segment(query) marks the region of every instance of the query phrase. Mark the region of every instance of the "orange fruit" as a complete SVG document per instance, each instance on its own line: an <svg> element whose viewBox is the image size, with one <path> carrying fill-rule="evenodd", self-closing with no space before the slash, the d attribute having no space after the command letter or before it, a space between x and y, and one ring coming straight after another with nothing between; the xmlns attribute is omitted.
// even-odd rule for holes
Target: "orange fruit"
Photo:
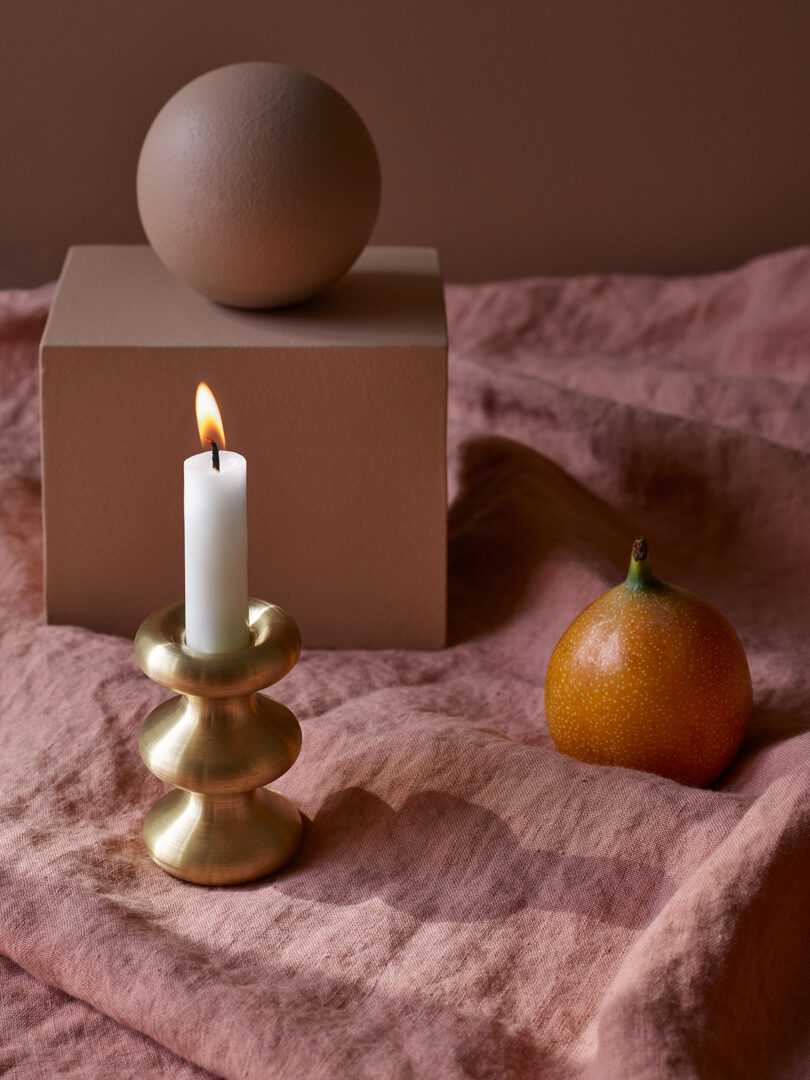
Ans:
<svg viewBox="0 0 810 1080"><path fill-rule="evenodd" d="M658 581L650 570L645 539L635 540L627 579L592 602L570 625L551 654L545 685L546 722L558 750L586 762L621 766L653 772L687 784L702 786L713 782L731 762L740 746L752 709L752 684L744 649L730 622L713 606L685 590Z"/></svg>

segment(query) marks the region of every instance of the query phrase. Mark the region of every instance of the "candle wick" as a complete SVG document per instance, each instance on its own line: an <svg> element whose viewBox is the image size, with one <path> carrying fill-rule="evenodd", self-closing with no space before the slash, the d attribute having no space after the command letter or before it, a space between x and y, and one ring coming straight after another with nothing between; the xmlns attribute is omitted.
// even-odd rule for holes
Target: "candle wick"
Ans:
<svg viewBox="0 0 810 1080"><path fill-rule="evenodd" d="M220 472L219 450L214 440L208 437L207 440L211 445L212 451L212 461L213 469Z"/></svg>

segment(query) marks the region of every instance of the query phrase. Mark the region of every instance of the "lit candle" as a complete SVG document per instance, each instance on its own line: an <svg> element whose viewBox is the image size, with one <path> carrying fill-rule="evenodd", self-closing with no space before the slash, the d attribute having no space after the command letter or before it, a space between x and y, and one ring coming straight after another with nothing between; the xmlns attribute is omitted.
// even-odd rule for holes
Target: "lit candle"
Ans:
<svg viewBox="0 0 810 1080"><path fill-rule="evenodd" d="M250 639L248 624L246 490L246 460L242 455L226 450L221 418L215 399L206 383L199 383L196 400L197 420L201 441L206 450L184 461L185 561L185 603L186 643L191 650L206 654L238 651L247 646Z"/></svg>

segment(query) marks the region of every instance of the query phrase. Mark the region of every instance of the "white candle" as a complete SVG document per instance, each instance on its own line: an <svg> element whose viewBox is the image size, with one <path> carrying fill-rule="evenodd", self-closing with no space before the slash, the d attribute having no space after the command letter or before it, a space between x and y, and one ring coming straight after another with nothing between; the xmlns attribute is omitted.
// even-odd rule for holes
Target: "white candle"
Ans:
<svg viewBox="0 0 810 1080"><path fill-rule="evenodd" d="M246 460L241 454L219 449L219 470L215 469L212 452L207 451L185 459L184 466L185 557L185 603L186 643L191 650L205 654L237 651L247 646L250 639L248 624L246 486ZM216 404L211 396L215 413L213 429L200 422L200 395L209 389L202 383L198 393L198 420L202 440L214 437L218 447L225 445ZM208 436L209 429L217 433Z"/></svg>

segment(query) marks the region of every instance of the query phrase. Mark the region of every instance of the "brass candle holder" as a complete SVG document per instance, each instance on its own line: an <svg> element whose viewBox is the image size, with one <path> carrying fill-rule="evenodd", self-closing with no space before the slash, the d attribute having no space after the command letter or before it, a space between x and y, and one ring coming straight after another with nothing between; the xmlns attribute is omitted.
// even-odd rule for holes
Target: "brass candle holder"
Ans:
<svg viewBox="0 0 810 1080"><path fill-rule="evenodd" d="M278 607L253 598L249 602L250 645L235 653L203 655L192 652L185 643L184 603L176 603L154 613L143 622L135 638L135 654L147 677L180 695L160 704L145 720L139 738L140 753L150 772L175 787L150 808L142 828L148 854L163 870L182 880L205 885L235 884L260 878L284 864L298 849L303 827L297 808L286 797L264 786L285 773L297 759L301 744L301 729L294 715L284 705L257 691L282 679L296 664L302 644L295 620Z"/></svg>

